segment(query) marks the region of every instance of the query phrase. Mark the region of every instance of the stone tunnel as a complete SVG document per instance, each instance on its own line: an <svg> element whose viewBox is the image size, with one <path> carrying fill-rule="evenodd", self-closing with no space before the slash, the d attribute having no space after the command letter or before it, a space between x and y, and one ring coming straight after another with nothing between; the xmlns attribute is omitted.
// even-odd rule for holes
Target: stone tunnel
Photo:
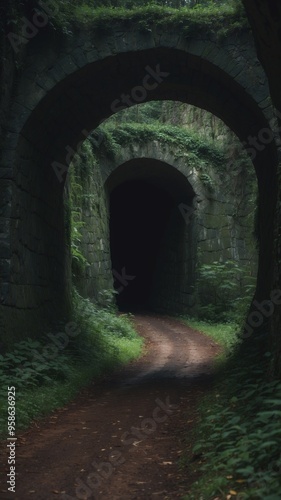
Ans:
<svg viewBox="0 0 281 500"><path fill-rule="evenodd" d="M198 284L198 270L202 265L217 262L235 261L243 268L244 284L248 283L248 277L256 274L256 250L252 235L254 222L250 200L256 192L251 162L247 161L242 174L238 175L233 172L231 167L223 162L220 170L213 158L204 157L204 175L208 171L208 180L211 186L205 184L202 174L202 156L197 157L187 148L179 154L178 143L169 144L162 140L148 140L132 139L118 149L114 156L96 147L96 131L88 143L95 153L94 159L87 148L81 150L76 161L71 166L73 173L73 181L83 195L77 197L74 204L80 215L79 219L83 224L79 246L87 262L86 268L75 275L75 284L82 295L98 301L101 293L112 288L112 276L114 281L119 307L127 310L146 309L160 310L166 312L195 314L203 289Z"/></svg>
<svg viewBox="0 0 281 500"><path fill-rule="evenodd" d="M28 47L25 68L18 83L5 127L6 131L0 169L1 211L0 259L1 273L1 321L3 328L18 339L26 333L37 335L53 321L69 316L71 309L71 268L69 247L65 230L64 187L69 165L78 146L102 121L124 107L152 100L174 100L189 103L207 110L222 119L239 138L250 155L257 177L259 193L259 214L258 218L259 254L256 297L262 300L269 295L272 286L274 262L272 258L273 248L274 217L277 191L276 172L278 161L278 148L275 113L269 95L267 79L257 58L252 38L246 33L229 35L219 40L210 35L185 36L180 30L171 33L143 32L135 27L114 26L110 34L101 35L87 29L76 32L75 36L61 40L41 39ZM134 182L141 183L149 203L152 191L156 192L161 205L163 174L147 188L144 179L127 179L133 189ZM112 189L112 206L118 203L118 210L122 211L122 203L117 202L129 192L123 184ZM179 198L176 189L165 196L172 211ZM114 257L120 263L118 248L114 248Z"/></svg>

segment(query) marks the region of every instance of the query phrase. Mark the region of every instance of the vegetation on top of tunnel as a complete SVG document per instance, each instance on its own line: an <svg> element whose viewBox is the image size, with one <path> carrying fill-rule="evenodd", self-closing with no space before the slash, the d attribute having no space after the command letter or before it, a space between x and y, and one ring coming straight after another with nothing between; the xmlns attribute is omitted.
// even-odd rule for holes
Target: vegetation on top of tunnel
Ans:
<svg viewBox="0 0 281 500"><path fill-rule="evenodd" d="M208 172L208 165L211 165L224 182L224 187L225 191L232 189L233 185L226 182L225 173L227 164L231 163L231 168L234 175L236 171L240 170L244 172L244 179L252 186L251 190L252 192L251 199L249 204L254 207L256 199L256 179L252 168L249 168L249 161L241 147L236 144L233 135L231 144L213 140L208 136L177 124L173 125L169 123L162 123L152 116L147 112L141 117L146 119L146 123L127 120L127 111L121 120L118 121L118 127L114 120L114 116L96 130L97 133L101 133L103 138L101 145L95 148L95 140L92 141L92 145L97 156L104 155L115 160L123 147L135 143L144 145L151 141L157 141L162 145L168 145L173 151L176 160L182 158L187 160L189 165L199 170L199 177L203 185L211 192L214 187L214 181L210 176ZM230 154L229 147L232 151L236 145L237 152L233 153L230 161ZM145 104L145 109L152 104ZM237 210L237 215L239 211L238 205Z"/></svg>
<svg viewBox="0 0 281 500"><path fill-rule="evenodd" d="M139 141L143 144L154 140L171 145L175 151L175 157L185 157L197 167L202 163L203 168L205 160L211 162L215 169L223 174L225 183L225 166L230 163L232 173L243 171L244 178L251 184L256 182L255 175L249 159L236 136L220 120L204 110L195 107L181 102L167 101L153 101L126 108L114 114L101 125L95 132L102 134L102 141L93 140L93 146L98 143L101 147L94 149L97 154L104 154L114 159L124 145ZM202 170L202 183L207 172Z"/></svg>
<svg viewBox="0 0 281 500"><path fill-rule="evenodd" d="M130 26L137 27L140 31L148 33L155 28L168 29L172 30L181 26L183 35L191 36L200 32L214 36L224 36L231 32L243 29L250 29L241 0L232 0L228 2L224 0L172 0L168 1L156 0L109 0L105 1L83 0L48 0L46 3L50 17L49 28L70 36L77 27L88 27L100 33L111 32L116 25L126 28ZM35 9L42 9L42 3L38 0L29 0L25 2L10 1L4 15L7 26L12 26L16 30L21 30L21 18L22 14L31 19Z"/></svg>
<svg viewBox="0 0 281 500"><path fill-rule="evenodd" d="M97 307L87 299L83 299L74 289L74 311L71 326L71 334L68 338L66 324L57 325L57 331L48 333L39 340L27 338L18 343L0 357L0 435L6 435L7 415L7 386L15 386L17 391L17 408L16 425L18 429L27 427L33 419L48 414L54 409L63 405L72 399L82 387L90 383L92 379L105 374L139 356L142 350L143 340L138 336L133 327L129 315L117 316L115 310L109 302L104 308Z"/></svg>
<svg viewBox="0 0 281 500"><path fill-rule="evenodd" d="M238 498L242 500L276 500L281 497L281 430L280 426L281 410L281 385L280 380L269 380L267 376L272 360L272 352L266 352L261 356L258 341L254 339L248 349L234 355L220 374L219 382L211 394L205 397L199 408L200 422L194 433L193 439L194 443L192 457L185 455L181 462L182 468L187 466L200 471L202 475L200 479L194 483L189 494L186 499L192 500L216 498Z"/></svg>
<svg viewBox="0 0 281 500"><path fill-rule="evenodd" d="M133 2L130 8L121 6L114 8L99 7L94 10L91 4L77 7L73 14L72 22L88 26L102 32L112 31L114 24L122 24L125 28L130 25L137 26L142 32L150 32L153 28L158 27L165 29L172 29L181 26L183 34L190 36L201 32L205 34L209 33L213 35L225 35L230 32L243 28L244 29L248 24L243 9L239 8L237 2L232 2L228 5L224 2L220 5L210 2L206 5L202 5L198 4L196 9L185 7L175 8L171 6L159 5L155 2L148 2L139 6Z"/></svg>
<svg viewBox="0 0 281 500"><path fill-rule="evenodd" d="M224 152L221 146L217 146L214 142L201 138L198 134L184 129L181 127L168 124L159 124L155 122L150 124L140 123L122 123L117 128L112 122L102 126L101 130L106 138L107 142L107 152L109 145L111 153L117 154L120 147L136 142L139 144L144 144L150 141L158 141L162 144L176 147L175 158L185 157L189 159L189 163L196 163L197 165L207 160L211 162L218 167L223 165L225 158Z"/></svg>

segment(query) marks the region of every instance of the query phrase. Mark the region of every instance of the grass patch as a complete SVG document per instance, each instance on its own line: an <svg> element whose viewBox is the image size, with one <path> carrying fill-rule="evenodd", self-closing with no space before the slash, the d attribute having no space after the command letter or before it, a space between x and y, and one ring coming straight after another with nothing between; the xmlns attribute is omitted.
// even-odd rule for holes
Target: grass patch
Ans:
<svg viewBox="0 0 281 500"><path fill-rule="evenodd" d="M26 339L15 346L11 351L0 357L0 434L2 438L7 437L7 387L15 386L16 390L16 430L27 428L32 420L48 414L53 410L62 406L75 397L81 388L89 384L93 379L110 372L118 367L139 356L142 352L143 340L137 334L128 315L117 316L114 311L98 308L88 300L84 299L75 294L75 317L72 323L68 323L67 327L63 326L59 333L49 334L41 340Z"/></svg>
<svg viewBox="0 0 281 500"><path fill-rule="evenodd" d="M191 318L181 318L181 320L188 326L205 334L213 339L217 343L224 348L225 353L231 353L234 347L239 344L238 329L238 325L235 323L221 323L215 324Z"/></svg>

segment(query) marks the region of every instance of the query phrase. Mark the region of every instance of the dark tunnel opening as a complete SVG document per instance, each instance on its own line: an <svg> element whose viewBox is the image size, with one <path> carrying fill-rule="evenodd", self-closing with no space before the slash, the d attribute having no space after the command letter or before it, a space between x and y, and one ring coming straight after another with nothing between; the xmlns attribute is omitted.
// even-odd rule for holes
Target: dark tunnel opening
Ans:
<svg viewBox="0 0 281 500"><path fill-rule="evenodd" d="M127 180L113 190L110 197L110 234L111 256L115 290L117 291L117 304L120 310L142 310L150 308L150 298L155 268L165 231L176 202L167 191L144 180Z"/></svg>

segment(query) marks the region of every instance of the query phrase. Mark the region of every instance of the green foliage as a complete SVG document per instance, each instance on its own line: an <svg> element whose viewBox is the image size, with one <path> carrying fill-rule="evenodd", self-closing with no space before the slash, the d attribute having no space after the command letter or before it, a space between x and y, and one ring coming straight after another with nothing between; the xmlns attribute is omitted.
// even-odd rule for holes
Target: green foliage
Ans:
<svg viewBox="0 0 281 500"><path fill-rule="evenodd" d="M112 311L116 311L116 305L115 298L117 294L118 296L118 292L114 290L109 290L106 289L99 291L98 298L98 305L105 309Z"/></svg>
<svg viewBox="0 0 281 500"><path fill-rule="evenodd" d="M0 376L1 382L0 397L4 397L7 385L13 385L17 387L17 390L21 390L43 385L53 380L65 379L69 373L70 368L71 368L65 355L62 353L53 360L51 359L44 361L44 357L43 352L46 344L50 342L47 336L46 338L40 342L30 339L23 340L15 346L13 350L0 357Z"/></svg>
<svg viewBox="0 0 281 500"><path fill-rule="evenodd" d="M106 127L100 127L97 131L102 133L102 140L97 150L99 157L106 156L114 160L117 154L119 153L120 149L120 145L116 140L116 138L114 134L109 131Z"/></svg>
<svg viewBox="0 0 281 500"><path fill-rule="evenodd" d="M26 427L34 417L45 414L74 397L81 387L100 375L113 370L118 366L140 355L143 341L134 330L129 315L116 316L114 311L97 307L88 300L83 299L74 291L74 308L75 314L73 320L78 327L78 335L70 338L65 348L59 348L48 334L39 341L27 339L14 346L11 351L0 357L0 433L5 435L7 419L7 386L16 386L17 401L16 424L17 428ZM66 326L62 324L60 331L64 332Z"/></svg>
<svg viewBox="0 0 281 500"><path fill-rule="evenodd" d="M98 1L88 0L77 0L74 9L72 0L49 0L50 6L54 13L52 22L55 29L59 29L66 33L71 33L75 26L80 25L88 26L97 31L105 32L112 31L115 23L122 24L126 26L130 25L138 26L142 31L150 30L158 26L172 29L181 26L184 33L191 35L199 30L203 32L207 31L215 35L219 32L226 34L227 32L243 28L247 25L246 17L240 3L237 9L237 1L228 2L224 1L204 0L199 1L169 0L165 1L157 0L102 0Z"/></svg>
<svg viewBox="0 0 281 500"><path fill-rule="evenodd" d="M201 172L199 176L199 177L201 181L204 185L209 191L213 191L214 189L214 182L212 178L205 172Z"/></svg>
<svg viewBox="0 0 281 500"><path fill-rule="evenodd" d="M139 144L144 144L150 141L156 141L176 147L176 154L177 158L183 157L188 157L191 163L198 163L202 166L205 165L205 161L210 161L217 165L223 164L224 156L222 149L212 142L202 138L195 133L189 131L177 126L159 124L154 122L149 124L141 123L120 123L118 127L109 122L108 124L102 126L101 130L108 136L112 135L114 142L122 146L131 144L135 142Z"/></svg>
<svg viewBox="0 0 281 500"><path fill-rule="evenodd" d="M200 410L201 422L196 433L196 443L192 451L200 456L200 470L204 474L200 481L194 484L192 492L187 498L191 500L200 498L206 500L222 494L224 499L231 489L236 491L240 500L276 499L281 497L281 425L281 382L276 380L266 381L266 375L271 354L266 352L262 361L253 345L252 352L235 357L231 366L228 366L222 377L223 381L217 386L213 394L205 399Z"/></svg>
<svg viewBox="0 0 281 500"><path fill-rule="evenodd" d="M82 234L78 229L86 224L80 221L80 213L72 210L72 221L71 225L72 227L71 244L72 266L72 270L74 275L79 274L84 271L86 266L88 263L87 259L85 258L80 249L80 246Z"/></svg>
<svg viewBox="0 0 281 500"><path fill-rule="evenodd" d="M240 340L238 334L238 329L236 323L210 323L184 316L181 319L185 324L198 331L202 332L213 339L217 343L223 347L225 355L230 354L235 346L239 344ZM222 358L225 358L224 354Z"/></svg>
<svg viewBox="0 0 281 500"><path fill-rule="evenodd" d="M82 194L82 187L77 180L74 172L72 168L71 173L71 184L70 207L70 237L71 247L72 267L72 271L74 276L79 275L84 271L87 264L87 260L83 254L81 250L82 229L85 224L82 220L81 206L76 206L76 203L81 200Z"/></svg>
<svg viewBox="0 0 281 500"><path fill-rule="evenodd" d="M245 271L237 262L228 260L224 262L214 262L211 264L202 264L198 270L199 302L198 315L200 319L204 319L215 322L222 321L236 321L240 323L253 296L255 285L253 282L246 285L242 282L242 278Z"/></svg>
<svg viewBox="0 0 281 500"><path fill-rule="evenodd" d="M136 333L130 321L127 321L128 317L127 315L116 316L115 312L112 312L110 307L102 308L98 307L88 299L83 299L74 288L73 297L74 295L74 303L76 314L76 320L84 331L88 333L89 331L98 332L100 338L107 339L107 340L111 338L114 333L113 340L117 337L136 338ZM103 291L108 299L110 292L108 291ZM92 343L92 334L90 334L90 340Z"/></svg>
<svg viewBox="0 0 281 500"><path fill-rule="evenodd" d="M75 369L73 361L65 352L60 351L54 346L58 354L54 357L46 355L46 346L51 344L48 336L39 341L28 338L14 346L13 350L0 357L0 435L6 432L5 426L7 425L7 386L14 386L16 389L16 426L20 427L29 420L26 415L36 413L37 404L33 405L33 399L35 394L35 399L40 395L42 388L55 384L59 385L64 383L73 376ZM38 406L38 411L47 410L44 406L45 402L43 398L40 409ZM18 409L18 402L20 406Z"/></svg>
<svg viewBox="0 0 281 500"><path fill-rule="evenodd" d="M70 230L69 240L70 239L72 263L72 272L74 277L80 276L84 272L88 262L81 249L81 243L83 235L83 229L85 225L82 209L85 198L84 191L85 191L84 187L87 183L88 178L94 170L98 163L94 150L94 142L90 137L87 141L86 139L76 154L70 166L69 179L69 190L68 199L66 204L68 209Z"/></svg>

